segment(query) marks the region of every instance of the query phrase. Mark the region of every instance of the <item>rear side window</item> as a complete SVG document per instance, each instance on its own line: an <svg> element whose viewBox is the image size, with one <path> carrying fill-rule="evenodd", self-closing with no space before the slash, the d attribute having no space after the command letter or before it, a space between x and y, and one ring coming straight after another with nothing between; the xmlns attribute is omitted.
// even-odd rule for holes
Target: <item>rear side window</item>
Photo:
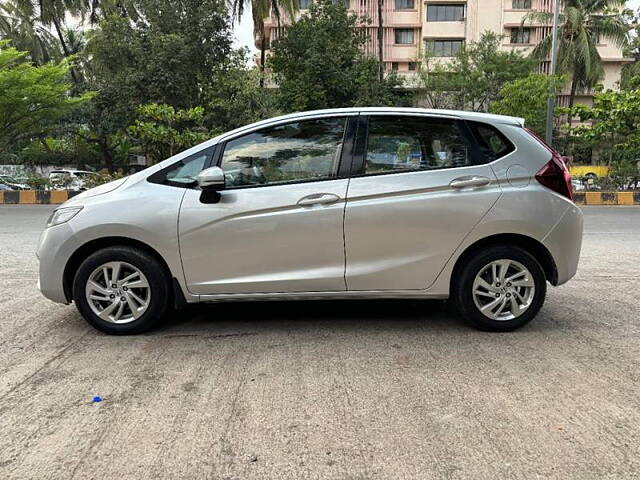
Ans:
<svg viewBox="0 0 640 480"><path fill-rule="evenodd" d="M370 116L369 123L365 167L365 174L370 175L386 173L428 170L462 167L472 164L471 151L457 121L439 118L400 116Z"/></svg>
<svg viewBox="0 0 640 480"><path fill-rule="evenodd" d="M515 147L504 135L491 125L477 122L468 122L479 145L482 154L486 162L490 162L501 158L514 151Z"/></svg>

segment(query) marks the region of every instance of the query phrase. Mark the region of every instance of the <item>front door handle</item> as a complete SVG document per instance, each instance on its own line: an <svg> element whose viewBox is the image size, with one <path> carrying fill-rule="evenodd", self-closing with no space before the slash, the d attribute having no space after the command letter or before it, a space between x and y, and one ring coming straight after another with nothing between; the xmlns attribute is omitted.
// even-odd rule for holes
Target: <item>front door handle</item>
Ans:
<svg viewBox="0 0 640 480"><path fill-rule="evenodd" d="M482 176L466 176L462 177L459 177L451 181L449 185L453 188L459 189L468 188L480 187L485 186L491 183L490 178Z"/></svg>
<svg viewBox="0 0 640 480"><path fill-rule="evenodd" d="M311 194L301 198L297 203L300 207L309 207L317 205L326 205L335 203L340 200L340 196L330 193L318 193L314 194Z"/></svg>

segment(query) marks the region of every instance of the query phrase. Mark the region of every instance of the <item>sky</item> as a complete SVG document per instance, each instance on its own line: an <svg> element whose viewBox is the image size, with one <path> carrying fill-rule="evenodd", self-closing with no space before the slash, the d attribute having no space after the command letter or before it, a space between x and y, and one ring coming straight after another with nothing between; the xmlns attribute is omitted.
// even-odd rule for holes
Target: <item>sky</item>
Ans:
<svg viewBox="0 0 640 480"><path fill-rule="evenodd" d="M247 9L244 13L243 17L240 23L234 25L234 32L236 41L235 46L244 46L248 47L253 51L257 51L253 43L252 18L250 9ZM627 7L637 11L640 6L640 0L627 0Z"/></svg>

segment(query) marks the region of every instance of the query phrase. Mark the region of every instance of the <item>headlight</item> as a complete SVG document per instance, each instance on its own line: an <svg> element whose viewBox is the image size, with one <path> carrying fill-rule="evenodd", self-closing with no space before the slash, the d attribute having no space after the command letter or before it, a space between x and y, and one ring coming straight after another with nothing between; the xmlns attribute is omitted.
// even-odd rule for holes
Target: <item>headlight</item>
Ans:
<svg viewBox="0 0 640 480"><path fill-rule="evenodd" d="M83 207L66 207L57 209L52 213L47 222L47 228L61 224L69 221L81 211Z"/></svg>

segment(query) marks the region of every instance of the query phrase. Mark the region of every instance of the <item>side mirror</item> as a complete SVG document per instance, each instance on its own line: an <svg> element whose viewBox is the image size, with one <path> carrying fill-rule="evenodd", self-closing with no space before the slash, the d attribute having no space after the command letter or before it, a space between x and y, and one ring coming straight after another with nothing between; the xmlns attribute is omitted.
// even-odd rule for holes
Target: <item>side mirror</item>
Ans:
<svg viewBox="0 0 640 480"><path fill-rule="evenodd" d="M225 187L225 176L223 170L219 167L215 166L206 169L202 171L197 175L196 180L199 187L204 191L206 190L213 191L223 190Z"/></svg>

